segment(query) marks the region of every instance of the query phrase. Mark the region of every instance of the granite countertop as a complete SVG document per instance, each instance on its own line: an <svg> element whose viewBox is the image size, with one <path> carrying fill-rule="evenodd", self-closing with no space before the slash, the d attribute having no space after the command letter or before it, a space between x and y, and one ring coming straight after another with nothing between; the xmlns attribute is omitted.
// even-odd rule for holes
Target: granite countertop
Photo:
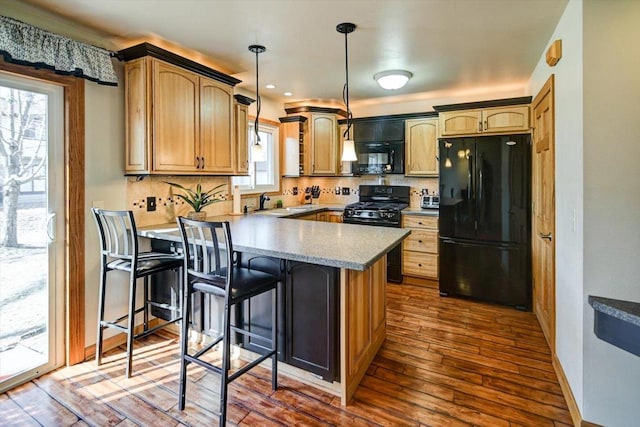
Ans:
<svg viewBox="0 0 640 427"><path fill-rule="evenodd" d="M589 296L588 299L589 304L596 310L637 326L640 326L640 303L627 301L594 296Z"/></svg>
<svg viewBox="0 0 640 427"><path fill-rule="evenodd" d="M343 211L346 205L330 204L307 204L305 205L300 205L282 208L266 209L267 210L249 212L249 214L262 215L280 217L288 217L303 216L308 214L329 211Z"/></svg>
<svg viewBox="0 0 640 427"><path fill-rule="evenodd" d="M225 215L206 218L213 221L229 221L235 251L247 252L291 260L362 271L367 269L410 234L410 230L401 228L377 227L362 225L299 220L293 218L283 219L276 215L251 214L239 216ZM180 242L180 234L176 223L140 227L137 233L143 237ZM316 211L328 210L326 206L312 205L319 208ZM315 211L312 208L308 213Z"/></svg>
<svg viewBox="0 0 640 427"><path fill-rule="evenodd" d="M411 215L432 216L439 216L439 212L438 209L423 209L419 207L408 207L402 210L402 215Z"/></svg>

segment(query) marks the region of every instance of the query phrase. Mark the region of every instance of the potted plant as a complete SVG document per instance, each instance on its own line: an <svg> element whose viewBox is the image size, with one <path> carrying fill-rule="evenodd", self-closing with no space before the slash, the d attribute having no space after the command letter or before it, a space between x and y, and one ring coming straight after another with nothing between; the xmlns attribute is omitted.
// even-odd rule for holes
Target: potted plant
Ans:
<svg viewBox="0 0 640 427"><path fill-rule="evenodd" d="M176 183L164 181L166 183L183 191L184 191L184 194L176 194L176 196L180 198L193 208L193 211L188 213L187 217L191 219L204 220L206 217L206 212L201 211L203 208L211 204L222 201L222 199L217 196L224 192L220 188L225 186L225 184L221 184L207 191L203 191L201 183L198 183L195 190L188 188Z"/></svg>

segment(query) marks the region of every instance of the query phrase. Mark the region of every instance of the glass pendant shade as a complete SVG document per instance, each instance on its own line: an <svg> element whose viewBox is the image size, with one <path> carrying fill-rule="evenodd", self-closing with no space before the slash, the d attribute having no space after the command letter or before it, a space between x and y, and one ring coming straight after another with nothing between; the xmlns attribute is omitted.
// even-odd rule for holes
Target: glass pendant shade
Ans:
<svg viewBox="0 0 640 427"><path fill-rule="evenodd" d="M251 158L253 162L261 162L266 160L265 157L265 151L262 145L258 143L256 143L251 146Z"/></svg>
<svg viewBox="0 0 640 427"><path fill-rule="evenodd" d="M352 140L344 140L343 142L342 153L341 161L356 161L357 157L355 151L354 141Z"/></svg>

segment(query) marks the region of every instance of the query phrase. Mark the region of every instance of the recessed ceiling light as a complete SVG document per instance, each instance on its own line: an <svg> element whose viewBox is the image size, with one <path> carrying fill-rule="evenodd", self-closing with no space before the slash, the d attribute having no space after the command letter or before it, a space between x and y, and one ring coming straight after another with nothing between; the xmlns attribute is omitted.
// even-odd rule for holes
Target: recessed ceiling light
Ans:
<svg viewBox="0 0 640 427"><path fill-rule="evenodd" d="M294 95L290 92L286 92L282 95L287 96L291 96Z"/></svg>
<svg viewBox="0 0 640 427"><path fill-rule="evenodd" d="M274 89L276 86L272 84L267 84L265 87L268 89Z"/></svg>

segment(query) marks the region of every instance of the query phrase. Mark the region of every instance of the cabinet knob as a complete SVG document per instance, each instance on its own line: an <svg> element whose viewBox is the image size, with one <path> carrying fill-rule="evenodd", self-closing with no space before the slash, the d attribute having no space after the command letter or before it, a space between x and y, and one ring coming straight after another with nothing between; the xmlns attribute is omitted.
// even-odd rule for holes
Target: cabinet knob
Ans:
<svg viewBox="0 0 640 427"><path fill-rule="evenodd" d="M478 131L481 132L482 132L482 124L481 120L478 124Z"/></svg>
<svg viewBox="0 0 640 427"><path fill-rule="evenodd" d="M421 267L422 267L422 264L419 263L418 266Z"/></svg>
<svg viewBox="0 0 640 427"><path fill-rule="evenodd" d="M201 159L201 169L204 169L205 165L205 159L203 156Z"/></svg>
<svg viewBox="0 0 640 427"><path fill-rule="evenodd" d="M196 156L196 169L200 169L200 157L198 156Z"/></svg>
<svg viewBox="0 0 640 427"><path fill-rule="evenodd" d="M488 129L488 122L486 119L484 122L484 130L487 131Z"/></svg>
<svg viewBox="0 0 640 427"><path fill-rule="evenodd" d="M419 243L423 243L423 241L422 240L418 240Z"/></svg>

